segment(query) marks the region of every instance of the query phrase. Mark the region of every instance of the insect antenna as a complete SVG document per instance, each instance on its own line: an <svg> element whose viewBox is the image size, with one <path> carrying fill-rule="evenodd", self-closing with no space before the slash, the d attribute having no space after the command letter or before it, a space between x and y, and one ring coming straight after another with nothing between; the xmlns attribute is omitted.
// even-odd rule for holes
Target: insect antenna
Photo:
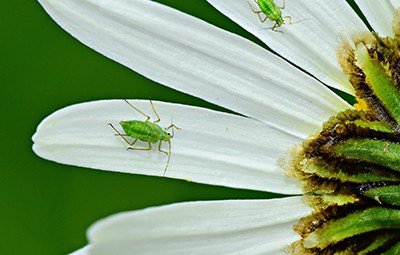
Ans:
<svg viewBox="0 0 400 255"><path fill-rule="evenodd" d="M181 128L173 124L173 120L171 116L171 124L166 128L163 130L167 130L172 129L171 136L172 139L174 136L174 128L178 129L176 130L181 130Z"/></svg>
<svg viewBox="0 0 400 255"><path fill-rule="evenodd" d="M174 137L174 130L173 126L172 127L172 132L170 133L172 133L171 137ZM171 115L171 124L172 126L173 124L173 118Z"/></svg>
<svg viewBox="0 0 400 255"><path fill-rule="evenodd" d="M171 143L172 142L168 141L168 156L167 161L163 174L164 177L169 164L171 151Z"/></svg>
<svg viewBox="0 0 400 255"><path fill-rule="evenodd" d="M157 112L156 111L151 99L150 100L149 98L150 104L154 113L157 118L158 119L153 122L156 123L160 121L160 118Z"/></svg>

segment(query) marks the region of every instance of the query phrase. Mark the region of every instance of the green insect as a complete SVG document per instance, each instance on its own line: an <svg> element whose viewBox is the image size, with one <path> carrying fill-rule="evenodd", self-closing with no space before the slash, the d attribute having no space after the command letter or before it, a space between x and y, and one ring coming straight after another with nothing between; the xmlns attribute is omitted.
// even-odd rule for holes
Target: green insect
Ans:
<svg viewBox="0 0 400 255"><path fill-rule="evenodd" d="M126 150L151 150L151 144L154 143L159 142L158 147L158 151L165 153L168 157L166 165L164 171L163 175L165 175L167 169L169 164L171 151L171 143L170 139L174 137L174 128L182 129L172 124L163 130L157 123L161 120L155 109L153 104L150 99L150 104L157 118L154 122L150 121L150 117L138 109L126 100L124 101L135 110L147 118L145 121L133 120L120 121L119 123L125 132L125 134L120 133L111 123L108 123L113 129L116 133L117 136L121 136L126 143L130 145ZM148 143L148 147L144 148L132 147L138 140L140 140ZM161 149L162 141L168 142L168 151L163 150ZM127 136L134 139L131 143L126 137ZM171 134L166 131L172 129Z"/></svg>
<svg viewBox="0 0 400 255"><path fill-rule="evenodd" d="M289 24L293 24L290 16L286 16L282 17L282 12L281 10L285 8L285 0L283 0L283 5L284 6L280 7L272 0L254 0L254 2L258 5L259 9L260 10L255 10L252 5L248 2L249 5L253 12L257 14L261 22L265 22L268 19L275 22L274 26L272 28L273 31L280 32L284 33L283 32L274 28L280 27L283 24L285 24L285 18L289 19Z"/></svg>

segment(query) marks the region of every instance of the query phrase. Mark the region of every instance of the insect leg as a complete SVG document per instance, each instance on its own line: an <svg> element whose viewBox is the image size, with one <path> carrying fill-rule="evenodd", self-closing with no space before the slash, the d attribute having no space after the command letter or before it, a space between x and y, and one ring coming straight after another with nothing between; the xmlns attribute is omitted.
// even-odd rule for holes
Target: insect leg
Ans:
<svg viewBox="0 0 400 255"><path fill-rule="evenodd" d="M259 19L261 22L266 22L264 21L268 18L266 16L263 18L262 19L261 13L264 13L260 10L255 10L252 5L248 2L247 2L250 7L254 13L256 13L258 15ZM258 4L255 0L254 2L257 4Z"/></svg>
<svg viewBox="0 0 400 255"><path fill-rule="evenodd" d="M152 143L148 142L148 147L146 148L140 148L132 147L128 147L127 150L147 150L147 151L151 150L151 144ZM139 139L135 139L135 140L132 145L138 140Z"/></svg>
<svg viewBox="0 0 400 255"><path fill-rule="evenodd" d="M134 109L141 114L146 117L146 121L150 119L150 117L141 111L130 103L125 99L124 100L125 102Z"/></svg>
<svg viewBox="0 0 400 255"><path fill-rule="evenodd" d="M161 149L162 141L161 139L159 142L158 149L158 151L165 153L167 155L169 155L169 152L166 151ZM169 140L168 143L170 144Z"/></svg>
<svg viewBox="0 0 400 255"><path fill-rule="evenodd" d="M281 26L282 25L280 25L276 22L272 28L272 31L276 32L280 32L283 33L283 31L274 29Z"/></svg>
<svg viewBox="0 0 400 255"><path fill-rule="evenodd" d="M250 7L251 8L253 12L258 14L262 12L261 10L255 10L252 5L248 2L247 2ZM255 0L254 2L257 4L257 3Z"/></svg>
<svg viewBox="0 0 400 255"><path fill-rule="evenodd" d="M110 125L117 134L114 134L120 136L121 136L125 142L131 146L135 145L133 144L138 140L136 139L132 142L130 142L124 137L128 135L124 134L122 134L110 123L107 124Z"/></svg>
<svg viewBox="0 0 400 255"><path fill-rule="evenodd" d="M263 19L261 15L262 12L259 12L258 14L257 12L259 19L262 23L266 21L268 17L266 15Z"/></svg>
<svg viewBox="0 0 400 255"><path fill-rule="evenodd" d="M149 100L154 113L155 113L155 114L157 118L158 119L153 122L156 123L160 121L160 118L156 111L154 106L151 100Z"/></svg>
<svg viewBox="0 0 400 255"><path fill-rule="evenodd" d="M285 7L285 0L283 0L283 6L281 7L277 6L281 9L284 9Z"/></svg>
<svg viewBox="0 0 400 255"><path fill-rule="evenodd" d="M138 139L136 139L131 143L128 144L131 146L126 149L129 150L130 150L134 147L132 147L136 142Z"/></svg>
<svg viewBox="0 0 400 255"><path fill-rule="evenodd" d="M168 152L165 151L161 149L161 144L162 140L161 142L160 140L158 148L159 151L164 153L168 156L166 165L164 170L163 175L164 176L168 167L170 159L171 146L171 142L170 141L166 141L168 142Z"/></svg>

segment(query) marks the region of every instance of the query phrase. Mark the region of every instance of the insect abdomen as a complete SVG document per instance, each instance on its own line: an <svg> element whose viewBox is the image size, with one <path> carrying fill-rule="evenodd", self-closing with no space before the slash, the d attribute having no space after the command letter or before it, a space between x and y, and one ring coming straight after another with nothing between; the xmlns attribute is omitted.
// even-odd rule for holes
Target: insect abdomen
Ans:
<svg viewBox="0 0 400 255"><path fill-rule="evenodd" d="M280 9L274 1L270 0L258 0L258 4L263 13L266 15L268 19L275 21L281 19L282 13Z"/></svg>
<svg viewBox="0 0 400 255"><path fill-rule="evenodd" d="M148 142L154 143L160 141L163 135L164 130L163 130L156 124L151 123L142 121L135 120L131 120L129 121L121 121L120 124L127 135L133 138Z"/></svg>

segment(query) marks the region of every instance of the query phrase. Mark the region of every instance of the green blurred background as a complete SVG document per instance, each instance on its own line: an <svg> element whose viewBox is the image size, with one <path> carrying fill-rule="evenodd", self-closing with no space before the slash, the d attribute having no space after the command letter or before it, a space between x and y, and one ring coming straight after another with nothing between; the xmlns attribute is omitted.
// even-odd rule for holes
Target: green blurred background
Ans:
<svg viewBox="0 0 400 255"><path fill-rule="evenodd" d="M161 100L201 106L216 109L218 108L203 101L178 92L151 81L87 48L60 28L45 12L37 1L14 0L0 2L0 22L1 26L0 47L1 60L0 77L2 134L0 184L0 204L1 208L0 225L0 254L10 255L15 254L66 254L86 244L85 230L94 222L113 213L184 201L237 198L269 198L277 195L258 192L203 185L170 179L106 172L58 164L38 158L31 150L32 143L31 137L40 121L48 115L60 108L77 103L101 99L132 98ZM159 1L205 20L218 26L257 41L250 35L212 8L205 0L191 1L164 0Z"/></svg>

